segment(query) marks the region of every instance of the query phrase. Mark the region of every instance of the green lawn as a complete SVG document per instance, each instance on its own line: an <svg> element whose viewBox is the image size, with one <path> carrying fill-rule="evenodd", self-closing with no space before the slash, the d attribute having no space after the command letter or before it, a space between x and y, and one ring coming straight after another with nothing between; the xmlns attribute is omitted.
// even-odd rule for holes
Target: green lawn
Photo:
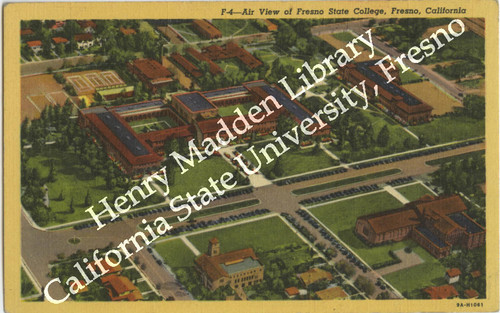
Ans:
<svg viewBox="0 0 500 313"><path fill-rule="evenodd" d="M331 36L339 40L347 43L351 41L353 39L357 37L350 32L341 32L337 33L331 34L333 35Z"/></svg>
<svg viewBox="0 0 500 313"><path fill-rule="evenodd" d="M245 35L257 33L260 33L261 31L255 27L253 20L243 19L238 20L232 19L213 19L212 22L222 33L224 37L240 35Z"/></svg>
<svg viewBox="0 0 500 313"><path fill-rule="evenodd" d="M102 210L103 206L97 202L104 197L112 197L114 193L118 195L123 194L128 190L123 190L119 188L107 189L104 177L92 175L89 171L83 170L79 163L79 157L72 152L68 151L64 152L46 147L46 151L37 156L31 157L28 162L28 167L37 168L41 177L47 177L50 170L50 159L54 160L54 167L56 175L56 181L52 183L47 183L49 195L49 206L56 215L56 219L49 222L46 226L50 226L73 221L90 218L91 217L85 210L89 207L85 205L85 198L88 189L92 199L91 203L94 205L96 210ZM155 193L147 203L158 203L163 201L163 197ZM70 213L70 204L72 198L73 200L74 213ZM57 200L62 190L65 199L61 201Z"/></svg>
<svg viewBox="0 0 500 313"><path fill-rule="evenodd" d="M425 262L419 265L385 275L384 278L395 287L398 291L408 293L410 298L420 297L421 289L430 286L437 286L445 284L444 274L447 269L440 262L426 251L426 250L412 242L412 250L420 256Z"/></svg>
<svg viewBox="0 0 500 313"><path fill-rule="evenodd" d="M154 249L161 255L167 265L168 265L172 268L190 267L194 265L193 261L195 256L193 252L183 243L181 239L173 239L155 245Z"/></svg>
<svg viewBox="0 0 500 313"><path fill-rule="evenodd" d="M167 116L162 116L158 117L154 117L146 119L137 120L128 122L128 124L132 127L143 125L151 123L160 122L164 121L168 123L171 127L175 127L178 126L176 122L171 118Z"/></svg>
<svg viewBox="0 0 500 313"><path fill-rule="evenodd" d="M231 73L238 73L240 70L241 72L240 67L245 69L245 65L241 64L236 58L231 58L229 59L221 60L216 62L224 71L228 76Z"/></svg>
<svg viewBox="0 0 500 313"><path fill-rule="evenodd" d="M188 164L186 168L190 168L187 172L181 175L181 170L177 165L175 168L174 181L170 183L171 188L170 193L171 198L182 194L184 198L185 192L190 192L192 194L197 193L201 187L210 187L208 180L211 176L214 180L219 179L222 174L226 172L234 172L235 170L225 161L220 157L213 156L212 158L206 159L200 163L195 162L195 167L191 169ZM235 188L242 187L236 184Z"/></svg>
<svg viewBox="0 0 500 313"><path fill-rule="evenodd" d="M256 50L255 53L256 57L263 62L269 64L271 64L278 56L276 53L268 49L265 49L261 50Z"/></svg>
<svg viewBox="0 0 500 313"><path fill-rule="evenodd" d="M402 69L398 64L397 68L398 67L400 74L401 83L403 84L414 83L422 81L422 77L410 69L403 73L402 70Z"/></svg>
<svg viewBox="0 0 500 313"><path fill-rule="evenodd" d="M137 287L140 291L142 293L146 292L151 290L151 289L147 283L146 281L143 281L136 284Z"/></svg>
<svg viewBox="0 0 500 313"><path fill-rule="evenodd" d="M237 108L240 108L242 114L247 114L249 109L256 104L248 102L250 103L248 103L238 104L230 106L220 107L219 108L218 112L221 117L236 115L237 114L233 111Z"/></svg>
<svg viewBox="0 0 500 313"><path fill-rule="evenodd" d="M434 119L432 122L410 127L408 128L419 137L424 136L425 142L431 145L448 142L483 136L485 135L485 119L479 120L464 116L443 116Z"/></svg>
<svg viewBox="0 0 500 313"><path fill-rule="evenodd" d="M195 41L199 41L203 40L196 32L192 27L191 23L182 23L180 24L173 24L169 25L171 26L176 30L187 40L191 42Z"/></svg>
<svg viewBox="0 0 500 313"><path fill-rule="evenodd" d="M273 168L276 163L276 159L267 165L264 156L258 156L261 160L262 166L261 171L267 177L276 178L289 176L306 172L317 170L334 166L340 163L328 156L322 149L315 154L313 154L313 148L306 148L308 149L289 150L282 155L281 155L279 159L281 163L283 171L283 175L277 176L273 174ZM253 157L252 153L248 153L245 149L243 153L245 157L253 164L257 167L258 163L257 160ZM254 151L257 153L266 144L255 145ZM271 157L274 155L272 151L268 150Z"/></svg>
<svg viewBox="0 0 500 313"><path fill-rule="evenodd" d="M427 194L428 195L434 195L426 187L419 183L418 184L414 184L409 186L405 186L396 188L396 190L400 193L407 199L410 201L414 201Z"/></svg>
<svg viewBox="0 0 500 313"><path fill-rule="evenodd" d="M215 236L219 239L221 247L221 253L228 252L249 247L263 251L267 251L291 244L304 244L302 240L296 235L292 231L279 217L272 217L261 220L238 225L234 227L230 227L188 236L189 241L201 251L206 251L208 246L208 241Z"/></svg>
<svg viewBox="0 0 500 313"><path fill-rule="evenodd" d="M33 283L26 273L22 267L21 268L21 297L27 297L38 293Z"/></svg>
<svg viewBox="0 0 500 313"><path fill-rule="evenodd" d="M308 187L300 189L294 190L293 193L297 195L301 195L309 193L323 190L337 187L355 183L376 178L382 177L402 172L398 169L391 169L388 170L360 176L338 180L326 183Z"/></svg>
<svg viewBox="0 0 500 313"><path fill-rule="evenodd" d="M308 210L336 234L365 261L371 265L390 260L389 251L404 248L407 244L400 242L395 244L385 245L377 247L369 247L355 235L354 229L357 218L361 216L397 208L401 207L402 203L386 192L377 193L340 201L313 208Z"/></svg>

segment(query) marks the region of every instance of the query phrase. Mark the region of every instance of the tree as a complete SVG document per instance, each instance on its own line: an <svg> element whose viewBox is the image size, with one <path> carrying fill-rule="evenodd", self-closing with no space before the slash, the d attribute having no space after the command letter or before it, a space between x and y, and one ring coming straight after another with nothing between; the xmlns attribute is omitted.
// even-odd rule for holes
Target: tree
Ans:
<svg viewBox="0 0 500 313"><path fill-rule="evenodd" d="M73 203L73 196L71 199L69 209L70 207L69 211L71 214L75 212L74 206Z"/></svg>
<svg viewBox="0 0 500 313"><path fill-rule="evenodd" d="M373 283L366 277L362 275L359 275L355 282L355 284L360 290L364 292L368 295L372 295L375 290L375 287Z"/></svg>
<svg viewBox="0 0 500 313"><path fill-rule="evenodd" d="M61 190L59 195L57 199L59 201L63 201L64 199L64 197L63 190Z"/></svg>
<svg viewBox="0 0 500 313"><path fill-rule="evenodd" d="M377 138L377 144L382 147L386 147L388 145L390 138L390 134L387 125L385 125L380 131Z"/></svg>
<svg viewBox="0 0 500 313"><path fill-rule="evenodd" d="M90 192L91 191L87 190L87 193L85 197L85 201L84 202L85 206L90 206L92 202L92 198L91 197Z"/></svg>

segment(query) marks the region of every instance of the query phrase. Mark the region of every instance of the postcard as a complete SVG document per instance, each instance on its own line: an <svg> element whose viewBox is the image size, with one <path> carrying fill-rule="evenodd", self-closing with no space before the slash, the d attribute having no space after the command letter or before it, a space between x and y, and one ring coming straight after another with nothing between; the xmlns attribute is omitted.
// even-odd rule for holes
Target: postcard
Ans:
<svg viewBox="0 0 500 313"><path fill-rule="evenodd" d="M475 1L168 2L20 3L6 5L4 39L4 196L5 311L9 312L162 312L487 312L499 310L498 267L498 6L493 0Z"/></svg>

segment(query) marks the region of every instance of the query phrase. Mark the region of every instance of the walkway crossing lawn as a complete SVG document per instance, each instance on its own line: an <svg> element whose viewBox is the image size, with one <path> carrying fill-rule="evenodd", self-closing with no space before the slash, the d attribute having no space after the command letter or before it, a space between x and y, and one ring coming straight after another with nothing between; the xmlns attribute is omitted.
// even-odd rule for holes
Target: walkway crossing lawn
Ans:
<svg viewBox="0 0 500 313"><path fill-rule="evenodd" d="M292 244L306 245L279 217L271 217L269 218L237 225L233 227L224 228L208 232L198 234L194 234L187 237L199 251L206 251L208 246L208 242L212 237L217 237L220 243L222 253L245 248L252 248L255 250L268 251Z"/></svg>
<svg viewBox="0 0 500 313"><path fill-rule="evenodd" d="M211 21L222 33L223 37L236 36L246 35L251 34L260 33L261 31L255 27L253 20L249 20L241 19L237 20L233 19L215 19Z"/></svg>
<svg viewBox="0 0 500 313"><path fill-rule="evenodd" d="M188 171L181 175L181 167L175 166L173 182L170 176L170 193L169 197L172 198L178 195L182 195L184 197L187 192L194 194L198 192L203 187L210 187L208 180L211 176L214 180L220 178L223 173L228 172L234 172L235 170L225 161L221 157L213 156L212 158L206 159L200 163L195 162L195 167L191 168L187 164ZM241 185L236 185L234 188L241 187Z"/></svg>
<svg viewBox="0 0 500 313"><path fill-rule="evenodd" d="M276 159L269 164L265 164L266 160L264 156L260 155L258 151L266 145L264 144L256 144L254 150L259 157L262 164L261 172L267 177L274 178L284 177L303 173L322 169L339 165L338 161L333 159L324 152L325 151L320 150L313 154L313 148L300 149L296 150L289 150L279 157L280 166L283 170L283 174L278 176L272 171L276 164ZM257 160L253 157L253 154L246 151L246 148L242 149L238 149L238 151L243 152L244 156L254 165L257 166L258 164ZM268 149L270 156L274 156L272 150Z"/></svg>
<svg viewBox="0 0 500 313"><path fill-rule="evenodd" d="M402 207L402 203L388 193L386 191L343 200L310 209L309 211L331 230L366 262L371 265L391 260L389 253L390 250L397 250L405 247L407 243L401 242L393 244L374 247L369 247L355 235L355 224L358 217L365 215Z"/></svg>
<svg viewBox="0 0 500 313"><path fill-rule="evenodd" d="M244 104L239 104L230 106L220 107L218 111L219 115L222 117L235 115L237 114L233 111L237 108L239 108L244 115L248 113L248 111L251 107L255 105L254 103L242 103Z"/></svg>
<svg viewBox="0 0 500 313"><path fill-rule="evenodd" d="M410 201L414 201L420 198L425 195L433 195L433 193L428 189L424 186L422 184L418 183L419 184L415 184L407 186L398 187L396 188L397 192L401 193L404 197Z"/></svg>
<svg viewBox="0 0 500 313"><path fill-rule="evenodd" d="M414 133L419 137L423 136L426 143L432 145L471 138L479 137L485 135L485 120L483 119L479 120L465 116L455 116L452 115L448 116L444 116L436 118L431 122L415 126L410 126L409 130Z"/></svg>
<svg viewBox="0 0 500 313"><path fill-rule="evenodd" d="M338 187L359 182L386 176L396 174L402 171L399 169L391 169L389 170L383 171L365 175L333 181L331 182L299 189L293 191L293 194L300 195L306 194L327 189Z"/></svg>
<svg viewBox="0 0 500 313"><path fill-rule="evenodd" d="M385 275L384 278L400 292L404 292L408 293L410 298L422 298L421 289L430 286L439 286L447 283L445 282L444 275L447 268L440 263L439 260L430 255L426 250L419 246L412 246L412 250L420 256L424 261L424 263L410 268L402 269L402 270ZM414 242L412 244L417 245Z"/></svg>
<svg viewBox="0 0 500 313"><path fill-rule="evenodd" d="M178 268L186 267L190 267L194 265L193 261L195 256L191 250L183 243L181 239L174 239L159 243L154 246L154 249L161 255L167 265L168 264L174 270ZM206 249L202 250L205 251Z"/></svg>
<svg viewBox="0 0 500 313"><path fill-rule="evenodd" d="M51 226L74 221L91 218L85 210L89 207L85 205L86 190L89 190L93 205L99 205L98 201L105 197L111 197L115 194L119 195L123 194L128 190L123 190L119 188L107 189L104 177L97 175L92 175L88 170L82 170L80 163L79 156L70 151L61 152L59 149L52 149L46 145L46 151L37 156L31 157L28 161L28 168L37 168L42 178L47 177L50 171L50 160L53 160L56 182L47 183L49 195L49 205L51 209L56 215L56 219L49 222L46 226ZM148 204L159 203L165 200L157 192L145 201L142 202L138 207ZM70 213L70 208L71 198L73 201L74 213ZM62 190L64 200L57 200Z"/></svg>

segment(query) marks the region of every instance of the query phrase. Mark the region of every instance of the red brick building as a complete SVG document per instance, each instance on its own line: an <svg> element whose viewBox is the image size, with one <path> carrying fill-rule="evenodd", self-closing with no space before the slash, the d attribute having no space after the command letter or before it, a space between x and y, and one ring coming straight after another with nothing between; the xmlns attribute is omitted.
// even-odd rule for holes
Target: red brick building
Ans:
<svg viewBox="0 0 500 313"><path fill-rule="evenodd" d="M439 197L425 196L418 200L409 203L401 208L377 213L360 217L357 220L355 230L360 237L372 244L382 244L388 242L399 241L411 238L437 258L448 256L453 245L460 245L467 249L472 249L484 245L485 239L485 229L468 216L465 212L467 208L458 195Z"/></svg>
<svg viewBox="0 0 500 313"><path fill-rule="evenodd" d="M350 63L338 70L344 80L348 81L351 85L357 85L364 80L367 86L367 91L370 97L374 97L374 86L378 85L378 94L380 103L384 105L388 110L410 125L420 124L429 121L431 117L433 108L429 105L425 103L415 95L408 91L402 86L398 71L394 71L390 74L397 79L388 84L386 76L381 71L380 67L374 64L379 60L356 63Z"/></svg>
<svg viewBox="0 0 500 313"><path fill-rule="evenodd" d="M207 20L203 19L199 19L197 20L193 20L192 25L196 32L198 32L203 38L208 39L214 39L221 38L222 36L222 32L218 29L211 23Z"/></svg>
<svg viewBox="0 0 500 313"><path fill-rule="evenodd" d="M139 80L141 80L144 85L154 93L155 93L161 88L173 82L173 75L167 68L163 67L160 63L155 60L151 59L137 59L127 63L127 67L132 73L136 75Z"/></svg>

